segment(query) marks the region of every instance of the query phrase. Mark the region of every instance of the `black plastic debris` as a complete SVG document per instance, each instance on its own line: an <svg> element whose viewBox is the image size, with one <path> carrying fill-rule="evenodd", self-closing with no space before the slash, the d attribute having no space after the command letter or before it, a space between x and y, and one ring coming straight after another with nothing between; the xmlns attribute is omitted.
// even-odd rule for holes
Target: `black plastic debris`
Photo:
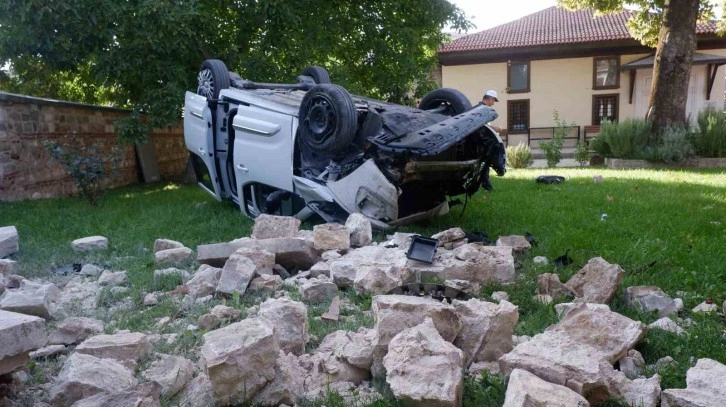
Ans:
<svg viewBox="0 0 726 407"><path fill-rule="evenodd" d="M482 242L485 245L492 245L495 243L489 239L487 232L481 231L471 233L465 231L465 237L468 243Z"/></svg>
<svg viewBox="0 0 726 407"><path fill-rule="evenodd" d="M393 288L386 294L393 295L404 295L420 297L429 297L442 302L445 298L449 303L454 299L465 301L469 300L471 296L455 288L440 284L413 283Z"/></svg>
<svg viewBox="0 0 726 407"><path fill-rule="evenodd" d="M558 257L553 260L553 265L557 267L564 267L569 265L573 263L573 259L568 255L569 251L569 249L568 249L565 254L562 255Z"/></svg>
<svg viewBox="0 0 726 407"><path fill-rule="evenodd" d="M538 183L545 184L559 184L565 181L565 178L561 176L548 175L544 175L536 178L536 182Z"/></svg>
<svg viewBox="0 0 726 407"><path fill-rule="evenodd" d="M524 236L531 246L533 247L537 246L538 243L534 236L530 233L531 232L526 231Z"/></svg>
<svg viewBox="0 0 726 407"><path fill-rule="evenodd" d="M438 240L417 235L412 238L411 243L405 257L414 260L416 260L428 263L432 263L438 246Z"/></svg>

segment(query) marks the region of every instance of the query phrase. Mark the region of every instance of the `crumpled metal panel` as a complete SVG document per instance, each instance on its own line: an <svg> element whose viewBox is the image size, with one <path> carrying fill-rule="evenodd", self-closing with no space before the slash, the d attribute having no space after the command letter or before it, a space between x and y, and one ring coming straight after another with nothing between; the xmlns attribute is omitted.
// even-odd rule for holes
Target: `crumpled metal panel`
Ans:
<svg viewBox="0 0 726 407"><path fill-rule="evenodd" d="M327 183L328 188L334 196L337 203L344 209L350 213L360 213L369 218L386 222L398 220L398 189L380 172L373 159L369 159L358 168L345 177L337 181Z"/></svg>

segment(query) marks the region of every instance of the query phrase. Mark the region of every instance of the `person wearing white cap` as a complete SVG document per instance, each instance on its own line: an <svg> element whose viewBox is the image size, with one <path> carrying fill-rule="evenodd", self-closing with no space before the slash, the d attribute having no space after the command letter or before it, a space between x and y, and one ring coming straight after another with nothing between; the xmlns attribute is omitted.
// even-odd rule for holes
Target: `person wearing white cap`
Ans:
<svg viewBox="0 0 726 407"><path fill-rule="evenodd" d="M484 95L482 100L482 104L492 107L496 101L498 103L497 92L491 89L486 91ZM488 125L497 132L501 132L502 128L493 124L489 123Z"/></svg>

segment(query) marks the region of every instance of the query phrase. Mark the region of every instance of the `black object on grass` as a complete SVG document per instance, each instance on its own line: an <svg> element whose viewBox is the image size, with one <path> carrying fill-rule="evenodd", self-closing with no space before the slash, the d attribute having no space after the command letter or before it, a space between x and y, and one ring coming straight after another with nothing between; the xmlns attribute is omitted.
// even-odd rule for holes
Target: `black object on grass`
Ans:
<svg viewBox="0 0 726 407"><path fill-rule="evenodd" d="M537 246L538 243L534 236L529 232L527 230L525 233L525 238L530 244L533 247Z"/></svg>
<svg viewBox="0 0 726 407"><path fill-rule="evenodd" d="M406 257L413 260L416 260L428 263L432 263L438 246L438 239L428 238L418 235L412 237L411 243L407 252Z"/></svg>
<svg viewBox="0 0 726 407"><path fill-rule="evenodd" d="M555 266L560 267L564 267L569 265L573 263L573 259L568 255L569 251L569 249L568 249L565 254L558 257L553 260L554 267Z"/></svg>
<svg viewBox="0 0 726 407"><path fill-rule="evenodd" d="M538 183L547 184L559 184L565 181L565 178L561 176L547 175L543 175L536 178L536 182Z"/></svg>

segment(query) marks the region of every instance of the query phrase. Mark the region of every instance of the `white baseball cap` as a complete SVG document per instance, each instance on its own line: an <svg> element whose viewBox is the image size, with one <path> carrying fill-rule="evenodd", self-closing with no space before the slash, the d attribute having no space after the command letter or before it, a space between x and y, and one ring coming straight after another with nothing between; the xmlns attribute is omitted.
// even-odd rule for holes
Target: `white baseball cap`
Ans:
<svg viewBox="0 0 726 407"><path fill-rule="evenodd" d="M488 90L487 90L484 96L487 97L487 96L493 98L494 100L498 102L497 93L495 90L490 90L492 89Z"/></svg>

